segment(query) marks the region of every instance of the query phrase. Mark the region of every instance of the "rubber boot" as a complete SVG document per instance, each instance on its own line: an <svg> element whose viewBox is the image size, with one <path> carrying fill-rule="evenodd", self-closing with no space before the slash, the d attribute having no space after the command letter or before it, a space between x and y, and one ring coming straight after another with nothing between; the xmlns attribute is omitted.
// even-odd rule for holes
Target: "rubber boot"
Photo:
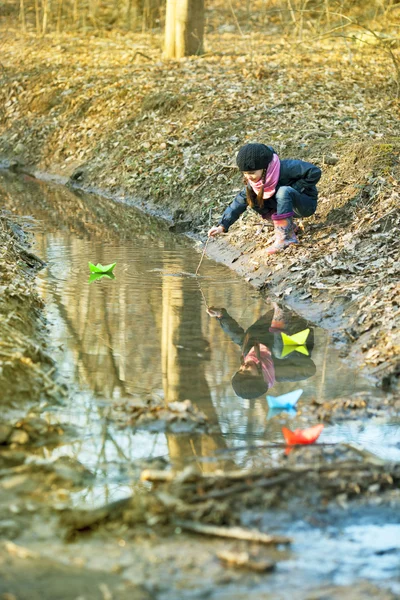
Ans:
<svg viewBox="0 0 400 600"><path fill-rule="evenodd" d="M273 214L272 219L274 223L275 236L275 240L273 244L266 249L267 253L270 254L276 253L281 251L291 244L298 243L298 238L294 232L293 213L286 213L281 215Z"/></svg>
<svg viewBox="0 0 400 600"><path fill-rule="evenodd" d="M276 302L272 302L273 310L274 308L274 313L272 317L271 326L268 330L272 333L280 333L286 329L289 324L291 320L291 315L287 308L281 308Z"/></svg>

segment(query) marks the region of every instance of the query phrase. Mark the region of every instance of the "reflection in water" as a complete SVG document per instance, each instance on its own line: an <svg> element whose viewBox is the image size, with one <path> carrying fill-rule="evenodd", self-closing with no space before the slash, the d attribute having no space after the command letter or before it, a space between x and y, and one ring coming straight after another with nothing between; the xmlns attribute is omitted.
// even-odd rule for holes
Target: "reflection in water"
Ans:
<svg viewBox="0 0 400 600"><path fill-rule="evenodd" d="M90 277L89 275L88 283L91 283L95 281L100 280L104 278L113 280L116 278L114 274L112 273L91 273Z"/></svg>
<svg viewBox="0 0 400 600"><path fill-rule="evenodd" d="M164 398L168 402L182 401L186 399L195 399L197 405L206 415L210 423L218 425L218 417L212 402L211 392L205 375L205 362L210 360L210 348L206 339L202 336L201 309L201 296L196 293L192 298L192 292L184 283L184 278L164 277L162 285L162 304L163 308L161 349ZM175 467L181 469L190 456L197 458L211 456L219 449L227 447L220 430L213 434L177 435L169 433L167 435L170 458ZM211 469L224 468L224 461L196 463L203 472Z"/></svg>
<svg viewBox="0 0 400 600"><path fill-rule="evenodd" d="M226 309L207 309L209 315L217 318L222 328L241 349L241 365L232 378L232 386L237 396L248 399L257 398L264 394L278 382L283 381L300 381L313 376L316 370L315 365L311 358L311 353L314 346L314 330L311 323L274 303L273 310L264 314L259 318L245 331L228 313ZM298 332L305 332L304 344L288 347L284 345L284 336L298 335Z"/></svg>
<svg viewBox="0 0 400 600"><path fill-rule="evenodd" d="M40 275L39 290L46 302L53 345L60 372L72 390L68 405L59 409L59 417L78 427L78 440L57 449L55 453L73 455L98 474L98 486L85 501L101 501L102 493L113 499L126 494L126 487L140 470L140 460L168 455L178 468L190 459L203 470L229 467L228 462L203 459L226 447L257 441L281 441L282 415L272 419L265 397L267 391L276 397L302 387L302 401L327 400L369 386L338 358L338 351L329 346L326 333L280 306L267 304L246 284L224 267L205 259L202 265L201 289L197 279L190 277L164 277L163 273L194 273L200 259L191 242L182 237L174 237L163 223L142 214L126 204L111 202L105 199L6 175L0 175L0 195L3 207L20 215L33 215L37 220L34 251L49 265ZM118 428L109 418L109 406L120 399L139 398L150 394L163 398L166 403L189 399L206 414L212 427L208 435L150 433ZM105 277L88 284L88 262L107 264L111 259L117 262L116 279ZM284 352L281 333L293 334L310 327L304 353L298 351ZM233 376L244 371L247 362L265 387L250 394L241 374L235 394L231 381ZM234 453L235 466L246 466L253 458L248 452ZM295 416L286 415L287 424L292 429L298 426ZM368 432L350 434L368 444ZM330 435L328 427L321 436L326 441ZM226 308L206 311L205 305Z"/></svg>

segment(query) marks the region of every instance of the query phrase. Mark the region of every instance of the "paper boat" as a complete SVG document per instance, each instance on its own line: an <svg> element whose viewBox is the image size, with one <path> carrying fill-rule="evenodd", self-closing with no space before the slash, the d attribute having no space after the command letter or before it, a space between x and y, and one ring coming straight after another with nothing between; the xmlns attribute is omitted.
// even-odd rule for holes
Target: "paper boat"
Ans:
<svg viewBox="0 0 400 600"><path fill-rule="evenodd" d="M302 345L298 346L293 346L284 345L281 354L280 358L283 358L293 352L298 352L307 356L309 356L309 353L306 347L307 346Z"/></svg>
<svg viewBox="0 0 400 600"><path fill-rule="evenodd" d="M295 408L288 408L284 407L286 408L269 408L268 411L267 416L267 420L272 420L275 416L282 415L282 413L289 418L294 417L298 414Z"/></svg>
<svg viewBox="0 0 400 600"><path fill-rule="evenodd" d="M93 283L91 282L99 280L103 278L112 279L112 280L116 279L115 275L111 272L109 273L91 273L90 277L89 275L88 283Z"/></svg>
<svg viewBox="0 0 400 600"><path fill-rule="evenodd" d="M94 263L88 262L91 273L100 273L104 274L112 272L116 264L116 262L104 266L99 263L96 265L92 264Z"/></svg>
<svg viewBox="0 0 400 600"><path fill-rule="evenodd" d="M277 408L281 409L286 408L293 408L304 391L301 389L296 390L283 395L276 397L267 395L267 401L270 408Z"/></svg>
<svg viewBox="0 0 400 600"><path fill-rule="evenodd" d="M305 344L309 334L310 330L309 328L304 330L290 336L282 332L281 333L282 339L284 346L301 346Z"/></svg>
<svg viewBox="0 0 400 600"><path fill-rule="evenodd" d="M292 431L285 427L282 427L282 431L285 441L288 445L307 444L311 444L315 442L318 438L324 428L324 424L319 424L310 428L304 429L297 429Z"/></svg>

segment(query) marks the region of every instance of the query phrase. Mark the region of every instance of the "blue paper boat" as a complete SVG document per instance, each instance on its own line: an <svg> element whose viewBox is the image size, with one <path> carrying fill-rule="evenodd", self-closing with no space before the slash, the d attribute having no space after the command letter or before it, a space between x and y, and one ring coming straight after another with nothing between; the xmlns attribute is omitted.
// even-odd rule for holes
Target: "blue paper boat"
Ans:
<svg viewBox="0 0 400 600"><path fill-rule="evenodd" d="M267 401L270 408L277 408L281 409L286 408L293 408L302 394L303 392L302 388L297 390L293 391L283 395L276 397L271 396L267 395Z"/></svg>

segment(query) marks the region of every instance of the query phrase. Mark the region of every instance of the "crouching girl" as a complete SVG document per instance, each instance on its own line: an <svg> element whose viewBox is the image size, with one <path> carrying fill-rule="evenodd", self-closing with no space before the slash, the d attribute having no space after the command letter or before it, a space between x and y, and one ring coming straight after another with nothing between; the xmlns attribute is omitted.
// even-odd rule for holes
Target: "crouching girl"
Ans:
<svg viewBox="0 0 400 600"><path fill-rule="evenodd" d="M211 237L227 231L230 227L249 206L259 213L263 219L273 220L275 236L275 242L267 249L267 253L272 254L282 250L291 244L298 243L293 217L308 217L316 212L318 192L316 186L321 176L321 170L313 164L294 159L280 159L272 147L257 143L250 143L241 147L236 158L237 165L243 173L246 186L236 197L232 203L226 208L218 225L211 228L207 234Z"/></svg>

